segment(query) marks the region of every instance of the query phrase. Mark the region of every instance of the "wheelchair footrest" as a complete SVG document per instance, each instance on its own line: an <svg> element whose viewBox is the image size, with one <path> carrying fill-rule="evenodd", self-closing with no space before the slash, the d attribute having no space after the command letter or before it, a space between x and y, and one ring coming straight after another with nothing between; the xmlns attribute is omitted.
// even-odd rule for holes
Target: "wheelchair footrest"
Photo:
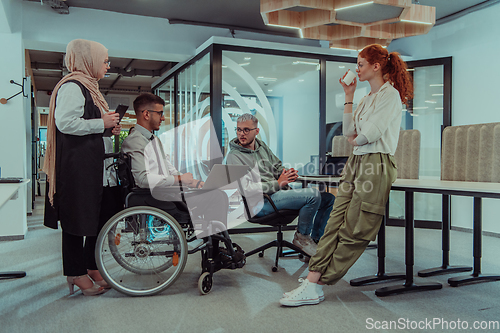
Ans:
<svg viewBox="0 0 500 333"><path fill-rule="evenodd" d="M219 269L223 268L232 269L241 268L245 265L246 261L246 257L243 250L240 246L233 242L233 247L234 253L232 256L226 248L219 248L219 259L216 264L216 267Z"/></svg>

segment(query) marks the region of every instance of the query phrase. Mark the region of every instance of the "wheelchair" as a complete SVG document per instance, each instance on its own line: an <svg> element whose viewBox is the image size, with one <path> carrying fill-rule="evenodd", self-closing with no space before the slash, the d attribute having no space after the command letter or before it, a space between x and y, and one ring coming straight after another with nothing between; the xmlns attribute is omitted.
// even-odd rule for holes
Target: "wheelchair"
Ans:
<svg viewBox="0 0 500 333"><path fill-rule="evenodd" d="M115 160L111 167L115 167L120 185L124 191L125 208L108 220L99 233L96 245L95 255L98 268L105 281L113 288L122 293L131 296L148 296L160 293L168 288L179 278L185 267L188 255L201 251L201 274L198 281L198 288L202 295L208 294L212 289L214 273L221 269L235 269L243 267L246 261L244 251L236 244L232 242L223 223L216 221L207 222L191 215L184 202L167 202L155 200L148 189L135 188L130 166L130 158L126 153L121 153L106 154L105 158L113 157ZM207 232L199 244L190 249L187 244L201 238L195 234L200 231ZM182 191L183 195L190 191Z"/></svg>

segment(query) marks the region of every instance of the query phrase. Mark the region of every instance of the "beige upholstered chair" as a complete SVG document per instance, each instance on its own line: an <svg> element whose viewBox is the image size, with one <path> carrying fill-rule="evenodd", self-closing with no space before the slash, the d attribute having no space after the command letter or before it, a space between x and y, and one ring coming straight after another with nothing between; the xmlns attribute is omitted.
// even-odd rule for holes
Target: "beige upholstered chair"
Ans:
<svg viewBox="0 0 500 333"><path fill-rule="evenodd" d="M419 169L420 139L420 131L413 129L415 130L404 130L400 131L399 140L395 154L395 158L398 169L398 178L407 179L418 179ZM348 156L353 152L353 147L344 136L335 136L332 140L332 156Z"/></svg>
<svg viewBox="0 0 500 333"><path fill-rule="evenodd" d="M334 136L332 140L332 150L331 155L335 157L342 156L350 156L353 150L353 146L348 142L347 137L341 135L339 136Z"/></svg>
<svg viewBox="0 0 500 333"><path fill-rule="evenodd" d="M400 131L398 145L394 156L398 167L397 178L404 179L419 179L419 168L420 140L421 138L420 131L414 129L412 130L404 130Z"/></svg>
<svg viewBox="0 0 500 333"><path fill-rule="evenodd" d="M441 171L441 180L478 182L500 182L500 140L500 123L488 123L482 124L446 127L443 132Z"/></svg>

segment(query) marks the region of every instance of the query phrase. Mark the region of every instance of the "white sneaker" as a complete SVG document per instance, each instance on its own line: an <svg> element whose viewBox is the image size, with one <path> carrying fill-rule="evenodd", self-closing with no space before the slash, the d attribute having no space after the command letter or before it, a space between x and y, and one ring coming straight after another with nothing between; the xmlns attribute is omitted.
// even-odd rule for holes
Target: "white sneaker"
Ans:
<svg viewBox="0 0 500 333"><path fill-rule="evenodd" d="M292 242L295 245L310 256L314 256L316 254L317 250L317 245L312 239L309 235L303 235L296 231L294 235L294 238Z"/></svg>
<svg viewBox="0 0 500 333"><path fill-rule="evenodd" d="M288 297L281 298L279 302L281 305L288 306L295 306L308 305L308 304L312 305L319 304L320 301L318 293L316 291L316 284L312 283L308 280L304 279L301 285L297 288L288 293Z"/></svg>
<svg viewBox="0 0 500 333"><path fill-rule="evenodd" d="M322 288L323 286L319 284L316 284L316 291L319 297L319 302L324 301L325 298L324 293ZM284 298L288 297L292 292L285 292L283 295ZM299 283L303 283L304 279L303 278L299 278L298 281Z"/></svg>

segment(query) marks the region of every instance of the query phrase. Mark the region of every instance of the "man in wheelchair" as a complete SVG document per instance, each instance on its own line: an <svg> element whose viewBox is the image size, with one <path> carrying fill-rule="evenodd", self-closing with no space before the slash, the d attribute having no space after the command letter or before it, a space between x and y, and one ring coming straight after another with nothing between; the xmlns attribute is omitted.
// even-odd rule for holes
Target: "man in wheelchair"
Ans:
<svg viewBox="0 0 500 333"><path fill-rule="evenodd" d="M152 132L158 130L164 118L163 114L164 100L154 94L144 93L137 97L133 103L137 121L136 125L122 144L122 152L130 156L131 168L131 173L136 186L143 190L136 191L141 195L129 196L127 204L131 206L152 206L162 209L175 218L183 228L186 228L188 241L203 238L211 250L206 253L202 252L202 262L203 270L213 272L221 268L238 268L244 266L244 259L243 250L231 242L226 229L229 203L226 193L220 190L202 190L203 182L195 179L191 173L182 174L176 170L165 153L160 140ZM223 243L224 247L219 248L219 240ZM210 268L209 262L212 262L214 267Z"/></svg>

